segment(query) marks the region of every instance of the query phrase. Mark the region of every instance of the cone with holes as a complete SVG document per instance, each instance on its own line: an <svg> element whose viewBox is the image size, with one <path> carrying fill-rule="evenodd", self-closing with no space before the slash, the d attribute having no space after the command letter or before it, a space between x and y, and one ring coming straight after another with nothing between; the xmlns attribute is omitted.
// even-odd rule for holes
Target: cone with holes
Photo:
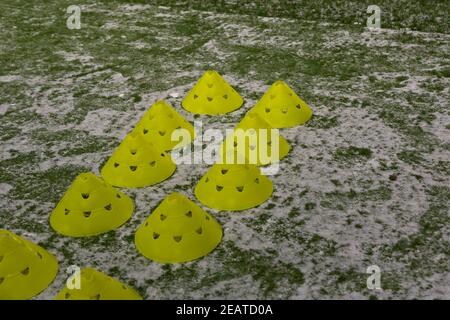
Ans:
<svg viewBox="0 0 450 320"><path fill-rule="evenodd" d="M58 263L56 258L51 254L41 247L7 230L0 230L0 300L22 300L31 298L46 289L56 276L58 269Z"/></svg>
<svg viewBox="0 0 450 320"><path fill-rule="evenodd" d="M134 205L132 199L127 196L99 178L94 173L81 173L73 182L53 211L50 220L51 227L63 235L75 237L91 236L101 234L117 228L126 222L131 216L134 209Z"/></svg>
<svg viewBox="0 0 450 320"><path fill-rule="evenodd" d="M272 183L266 176L262 175L258 167L250 164L215 164L210 169L200 180L195 189L195 194L198 200L207 206L214 209L235 211L248 209L259 205L267 200L271 195L273 191L273 187Z"/></svg>
<svg viewBox="0 0 450 320"><path fill-rule="evenodd" d="M144 139L152 143L160 149L167 151L171 150L175 147L181 147L188 144L193 141L195 134L194 127L180 114L176 110L163 100L157 100L143 116L135 127L134 131L140 131L143 135Z"/></svg>
<svg viewBox="0 0 450 320"><path fill-rule="evenodd" d="M297 126L306 123L311 117L313 113L311 108L283 81L276 81L265 93L261 99L257 103L249 112L250 113L256 112L257 113L274 128L284 128Z"/></svg>
<svg viewBox="0 0 450 320"><path fill-rule="evenodd" d="M138 229L135 236L135 241L138 251L146 257L152 260L162 263L179 263L194 260L206 255L210 252L220 243L222 236L222 228L214 218L193 202L184 196L175 192L166 197Z"/></svg>
<svg viewBox="0 0 450 320"><path fill-rule="evenodd" d="M245 116L236 127L233 133L226 138L220 150L222 163L231 164L235 163L246 164L267 165L278 161L286 156L290 149L288 142L279 134L278 130L273 128L256 113L252 113ZM239 160L239 155L243 156Z"/></svg>
<svg viewBox="0 0 450 320"><path fill-rule="evenodd" d="M125 138L105 164L101 171L103 178L109 183L115 186L129 188L136 188L148 186L158 183L170 177L176 169L176 165L168 154L144 139L142 133L136 132L130 132Z"/></svg>
<svg viewBox="0 0 450 320"><path fill-rule="evenodd" d="M57 300L143 300L136 291L113 278L103 273L91 268L85 268L80 271L80 279L79 288L76 287L75 278L73 278L74 283L72 283L73 289L69 289L66 285L55 298Z"/></svg>
<svg viewBox="0 0 450 320"><path fill-rule="evenodd" d="M241 107L243 103L243 99L236 90L232 88L218 72L211 70L207 70L187 95L182 102L182 106L188 111L193 113L200 114L215 115L227 113L235 110Z"/></svg>

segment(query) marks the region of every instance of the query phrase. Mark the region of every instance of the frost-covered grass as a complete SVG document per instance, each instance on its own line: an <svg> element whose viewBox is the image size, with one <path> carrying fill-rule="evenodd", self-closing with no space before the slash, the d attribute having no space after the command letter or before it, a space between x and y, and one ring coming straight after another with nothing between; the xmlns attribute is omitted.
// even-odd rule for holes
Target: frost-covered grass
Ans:
<svg viewBox="0 0 450 320"><path fill-rule="evenodd" d="M378 1L383 13L381 32L365 30L365 1L323 1L299 2L302 8L285 6L252 6L213 5L205 0L183 3L155 1L146 5L141 1L82 1L82 30L70 30L65 27L66 9L73 1L40 2L3 0L0 6L0 212L0 225L43 245L60 259L60 271L55 282L37 298L51 299L64 284L67 265L92 266L138 289L145 298L280 298L301 299L332 298L392 299L415 298L450 298L450 216L450 110L449 106L450 68L447 1L413 6L400 2ZM150 188L123 190L135 199L137 207L132 219L119 229L97 237L73 239L57 235L48 225L49 214L78 173L97 170L155 99L164 98L189 120L202 120L206 127L233 127L272 82L282 78L314 109L314 118L304 126L281 130L293 148L282 162L280 173L272 178L276 189L271 199L259 207L242 212L218 212L210 210L224 226L224 240L214 252L200 260L180 265L159 265L137 254L132 240L137 227L168 193L179 190L193 199L193 187L209 166L179 166L173 178ZM179 103L205 69L216 69L246 98L243 108L220 117L195 116L184 111ZM366 267L376 264L381 268L383 292L366 289Z"/></svg>

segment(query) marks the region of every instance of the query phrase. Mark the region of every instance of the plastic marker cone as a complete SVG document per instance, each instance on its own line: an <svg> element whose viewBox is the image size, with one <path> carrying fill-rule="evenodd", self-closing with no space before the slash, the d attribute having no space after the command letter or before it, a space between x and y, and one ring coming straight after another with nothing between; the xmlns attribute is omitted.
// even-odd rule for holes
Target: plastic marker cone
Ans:
<svg viewBox="0 0 450 320"><path fill-rule="evenodd" d="M53 211L50 219L50 223L53 229L66 236L79 237L97 235L117 228L126 222L131 216L134 209L133 200L124 194L102 180L92 173L81 173L73 182Z"/></svg>
<svg viewBox="0 0 450 320"><path fill-rule="evenodd" d="M259 169L254 165L228 164L215 164L210 169L201 179L195 188L195 194L198 200L207 206L214 209L235 211L236 210L243 210L255 207L264 202L270 197L273 191L273 186L271 181L265 176L261 174Z"/></svg>
<svg viewBox="0 0 450 320"><path fill-rule="evenodd" d="M136 291L113 278L103 273L91 268L85 268L80 271L80 277L79 288L76 287L75 276L72 284L73 289L69 289L66 285L55 298L57 300L143 300Z"/></svg>
<svg viewBox="0 0 450 320"><path fill-rule="evenodd" d="M249 112L250 113L256 112L274 128L284 128L296 126L303 124L311 118L313 111L284 81L276 81L265 93L261 99L257 103Z"/></svg>
<svg viewBox="0 0 450 320"><path fill-rule="evenodd" d="M145 140L142 134L137 132L130 132L124 139L117 149L113 153L101 170L101 174L106 181L114 186L130 188L134 188L143 187L159 183L172 175L176 168L175 164L171 159L170 155Z"/></svg>
<svg viewBox="0 0 450 320"><path fill-rule="evenodd" d="M288 154L290 147L287 141L277 131L271 132L273 128L256 113L252 113L245 116L236 127L233 133L226 138L220 150L222 163L227 164L246 164L267 165L280 160ZM239 162L239 155L243 155L244 162ZM273 144L272 137L277 140L277 145Z"/></svg>
<svg viewBox="0 0 450 320"><path fill-rule="evenodd" d="M242 106L243 100L236 90L232 88L218 72L211 70L206 71L182 102L182 105L187 111L198 114L203 114L214 115L227 113L235 110Z"/></svg>
<svg viewBox="0 0 450 320"><path fill-rule="evenodd" d="M163 263L179 263L193 260L206 255L210 252L220 243L222 236L222 229L218 222L210 215L189 199L179 193L175 192L166 197L147 219L138 229L135 236L135 241L138 251L146 257L152 260Z"/></svg>
<svg viewBox="0 0 450 320"><path fill-rule="evenodd" d="M163 100L158 100L146 112L138 123L133 131L138 131L142 133L144 138L162 150L168 151L173 149L175 147L181 147L190 143L195 137L195 131L193 126L180 114L176 110ZM185 133L181 129L187 130L188 136L184 136ZM183 133L183 139L179 140ZM172 138L177 139L172 142Z"/></svg>
<svg viewBox="0 0 450 320"><path fill-rule="evenodd" d="M58 270L58 263L56 258L51 254L41 247L7 230L0 230L0 300L21 300L28 299L38 294L48 287L50 283L54 280Z"/></svg>

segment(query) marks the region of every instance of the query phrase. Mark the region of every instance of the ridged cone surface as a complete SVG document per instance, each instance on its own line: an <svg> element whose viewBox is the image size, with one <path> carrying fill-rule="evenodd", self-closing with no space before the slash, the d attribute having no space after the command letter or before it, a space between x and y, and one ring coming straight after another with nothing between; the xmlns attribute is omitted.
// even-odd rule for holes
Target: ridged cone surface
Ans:
<svg viewBox="0 0 450 320"><path fill-rule="evenodd" d="M202 114L215 115L227 113L235 110L241 107L243 103L243 99L235 89L231 87L221 75L217 72L212 70L208 70L201 77L182 102L182 105L187 111L198 114Z"/></svg>
<svg viewBox="0 0 450 320"><path fill-rule="evenodd" d="M180 114L171 106L163 100L158 100L147 110L135 127L133 131L137 131L143 134L145 140L152 143L159 149L167 151L172 150L175 146L182 147L192 142L195 137L195 131L193 126ZM189 131L190 139L184 139L180 141L179 135L182 133L182 129ZM172 133L174 139L176 136L178 140L172 141Z"/></svg>
<svg viewBox="0 0 450 320"><path fill-rule="evenodd" d="M245 210L259 205L269 199L273 191L273 187L272 183L266 176L262 175L258 167L254 165L228 164L219 164L215 163L210 169L200 180L195 188L195 195L200 202L209 207L220 210Z"/></svg>
<svg viewBox="0 0 450 320"><path fill-rule="evenodd" d="M22 300L31 298L46 289L54 279L58 270L58 263L56 257L51 254L41 247L7 230L0 230L0 300Z"/></svg>
<svg viewBox="0 0 450 320"><path fill-rule="evenodd" d="M57 205L51 214L50 221L51 226L58 232L66 236L79 237L97 235L116 229L130 219L134 209L134 205L133 200L123 193L119 191L92 173L80 173L76 178Z"/></svg>
<svg viewBox="0 0 450 320"><path fill-rule="evenodd" d="M57 300L142 300L142 297L133 289L113 278L103 273L91 268L85 268L80 271L80 288L69 289L66 285L58 294L55 298Z"/></svg>
<svg viewBox="0 0 450 320"><path fill-rule="evenodd" d="M274 128L283 128L292 127L304 124L311 118L313 113L311 108L283 81L276 81L266 92L263 96L249 112L250 113L257 113Z"/></svg>
<svg viewBox="0 0 450 320"><path fill-rule="evenodd" d="M278 133L274 133L274 138L278 140L278 150L276 150L276 146L273 142L271 129L274 129L256 113L252 113L245 116L236 127L232 134L226 137L220 148L220 155L221 163L228 164L246 164L267 165L278 161L283 158L289 153L290 147L288 142ZM241 155L241 160L238 156Z"/></svg>
<svg viewBox="0 0 450 320"><path fill-rule="evenodd" d="M163 263L179 263L197 259L206 255L214 249L220 243L222 236L222 228L214 218L193 202L184 196L175 192L166 197L137 230L135 237L135 241L138 251L146 257L152 260Z"/></svg>
<svg viewBox="0 0 450 320"><path fill-rule="evenodd" d="M135 132L131 132L124 139L105 164L101 170L102 177L109 183L115 186L129 188L138 188L153 185L163 181L168 178L174 173L176 166L169 154L150 143L144 139L141 133Z"/></svg>

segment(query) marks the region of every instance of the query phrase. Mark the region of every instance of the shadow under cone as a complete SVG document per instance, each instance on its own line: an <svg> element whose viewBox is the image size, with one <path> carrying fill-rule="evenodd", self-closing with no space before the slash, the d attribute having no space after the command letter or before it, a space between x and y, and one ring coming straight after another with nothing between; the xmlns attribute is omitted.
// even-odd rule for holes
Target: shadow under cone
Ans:
<svg viewBox="0 0 450 320"><path fill-rule="evenodd" d="M214 164L210 169L200 180L195 189L195 195L200 202L211 208L222 210L228 210L232 211L243 210L255 207L266 201L271 195L273 191L273 187L272 183L266 176L262 175L258 167L254 165L228 164Z"/></svg>
<svg viewBox="0 0 450 320"><path fill-rule="evenodd" d="M74 181L57 205L51 214L50 221L52 228L63 235L75 237L91 236L101 234L117 228L126 222L132 215L134 208L133 200L126 195L105 182L92 173L81 173Z"/></svg>
<svg viewBox="0 0 450 320"><path fill-rule="evenodd" d="M58 263L56 258L51 254L41 247L7 230L0 230L0 300L22 300L31 298L46 289L54 279L58 270Z"/></svg>
<svg viewBox="0 0 450 320"><path fill-rule="evenodd" d="M214 115L227 113L235 110L241 107L243 103L243 99L236 90L232 88L218 72L211 70L207 70L187 95L182 102L182 105L187 111L198 114L203 114Z"/></svg>
<svg viewBox="0 0 450 320"><path fill-rule="evenodd" d="M135 188L153 185L163 181L168 178L174 173L176 166L169 155L165 152L144 140L141 133L133 132L126 136L122 142L105 164L101 171L104 180L115 186L129 188Z"/></svg>
<svg viewBox="0 0 450 320"><path fill-rule="evenodd" d="M80 288L69 289L66 285L55 298L57 300L142 300L139 294L133 289L113 278L103 273L91 268L85 268L80 271Z"/></svg>
<svg viewBox="0 0 450 320"><path fill-rule="evenodd" d="M135 237L135 241L138 251L146 257L152 260L163 263L179 263L197 259L206 255L214 249L220 243L222 236L222 228L214 218L193 202L184 196L175 192L166 197L137 230Z"/></svg>
<svg viewBox="0 0 450 320"><path fill-rule="evenodd" d="M289 153L290 147L287 141L277 132L271 132L271 130L279 131L273 128L256 113L246 115L236 127L232 134L227 137L220 148L221 163L226 164L255 164L259 166L266 165L276 162L283 158ZM272 142L276 139L277 144ZM241 160L239 157L241 154Z"/></svg>
<svg viewBox="0 0 450 320"><path fill-rule="evenodd" d="M145 113L135 127L133 131L137 131L141 133L146 141L153 143L159 149L167 151L171 150L175 147L182 147L192 142L195 137L195 131L193 126L180 114L176 110L163 100L157 100ZM183 132L182 129L187 130L190 136L186 136L187 139L180 140L180 136ZM174 138L178 138L176 140L172 141L172 133Z"/></svg>
<svg viewBox="0 0 450 320"><path fill-rule="evenodd" d="M274 128L283 128L292 127L304 124L311 118L313 113L311 108L283 81L276 81L265 93L263 96L249 112L250 113L257 113Z"/></svg>

